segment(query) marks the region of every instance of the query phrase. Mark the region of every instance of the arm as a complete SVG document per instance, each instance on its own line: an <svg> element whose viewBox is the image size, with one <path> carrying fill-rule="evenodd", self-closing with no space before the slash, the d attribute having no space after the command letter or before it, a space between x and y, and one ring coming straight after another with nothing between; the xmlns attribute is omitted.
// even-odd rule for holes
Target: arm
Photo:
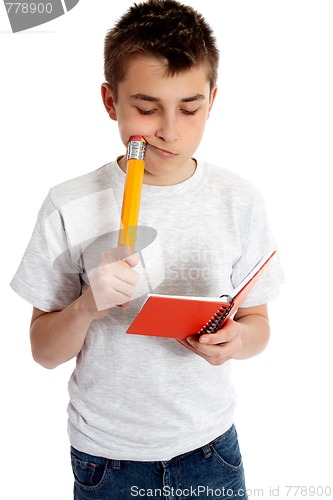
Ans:
<svg viewBox="0 0 333 500"><path fill-rule="evenodd" d="M36 308L33 309L30 330L30 338L32 354L36 362L49 369L53 368L73 358L80 352L90 325L94 318L94 314L87 309L84 305L85 299L89 300L88 295L92 296L90 287L83 295L71 304L61 311L57 311L48 313Z"/></svg>
<svg viewBox="0 0 333 500"><path fill-rule="evenodd" d="M222 329L213 334L201 335L199 338L195 337L190 337L185 340L177 340L183 345L205 359L213 365L220 365L230 359L246 359L256 355L264 350L269 340L270 332L267 305L265 304L260 306L245 308L240 308L237 312L233 320L227 320Z"/></svg>
<svg viewBox="0 0 333 500"><path fill-rule="evenodd" d="M80 297L61 311L47 312L34 308L31 322L30 335L32 353L34 360L46 368L54 368L78 355L82 348L89 328L92 321L105 317L109 313L111 306L126 304L134 294L136 284L138 280L138 274L129 266L135 266L138 262L138 254L126 258L127 265L120 261L114 261L114 256L105 252L94 274L91 285ZM96 302L99 306L97 309Z"/></svg>

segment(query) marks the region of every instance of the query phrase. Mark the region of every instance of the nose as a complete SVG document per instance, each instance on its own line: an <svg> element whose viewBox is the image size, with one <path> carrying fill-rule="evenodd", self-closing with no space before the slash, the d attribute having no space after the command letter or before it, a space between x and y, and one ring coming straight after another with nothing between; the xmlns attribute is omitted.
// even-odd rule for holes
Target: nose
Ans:
<svg viewBox="0 0 333 500"><path fill-rule="evenodd" d="M178 132L176 120L176 117L172 114L163 113L158 124L155 134L156 137L162 140L167 143L171 143L175 141L178 137Z"/></svg>

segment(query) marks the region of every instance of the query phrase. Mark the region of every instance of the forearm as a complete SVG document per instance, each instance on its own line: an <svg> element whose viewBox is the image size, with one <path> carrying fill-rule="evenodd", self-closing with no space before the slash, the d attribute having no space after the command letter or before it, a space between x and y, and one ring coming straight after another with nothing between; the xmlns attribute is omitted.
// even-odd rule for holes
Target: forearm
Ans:
<svg viewBox="0 0 333 500"><path fill-rule="evenodd" d="M81 297L61 311L42 314L32 321L30 331L30 335L32 354L36 362L49 369L54 368L76 356L81 350L91 323L94 317L86 306L86 297Z"/></svg>
<svg viewBox="0 0 333 500"><path fill-rule="evenodd" d="M47 368L54 368L78 355L82 348L91 322L106 316L114 305L124 305L128 303L134 294L139 276L137 272L132 269L139 261L139 254L128 255L127 249L121 249L121 255L118 248L102 253L100 262L93 276L91 284L79 298L61 311L47 313L38 309L34 309L30 331L32 353L35 361ZM124 250L126 255L123 259ZM119 260L122 255L123 260Z"/></svg>
<svg viewBox="0 0 333 500"><path fill-rule="evenodd" d="M256 314L248 314L250 315L245 315L236 320L240 328L240 337L242 346L241 350L234 355L234 359L242 360L243 359L247 359L258 354L264 350L268 343L270 335L270 329L269 320L267 317Z"/></svg>

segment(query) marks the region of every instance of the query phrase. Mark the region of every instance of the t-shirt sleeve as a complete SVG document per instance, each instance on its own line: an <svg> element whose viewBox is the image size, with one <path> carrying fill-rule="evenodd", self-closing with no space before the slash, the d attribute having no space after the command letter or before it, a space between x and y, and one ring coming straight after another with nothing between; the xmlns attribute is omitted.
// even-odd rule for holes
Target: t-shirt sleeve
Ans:
<svg viewBox="0 0 333 500"><path fill-rule="evenodd" d="M73 261L67 240L65 226L61 213L54 205L49 192L39 212L32 236L18 269L10 284L13 290L35 307L47 312L62 310L81 295L80 265Z"/></svg>
<svg viewBox="0 0 333 500"><path fill-rule="evenodd" d="M248 220L248 225L243 242L241 256L233 267L232 278L232 283L235 289L261 258L270 251L277 250L277 252L269 262L251 291L240 307L250 307L264 304L276 298L279 294L280 286L283 281L283 273L279 253L276 242L268 223L264 200L260 192L256 191L253 199Z"/></svg>

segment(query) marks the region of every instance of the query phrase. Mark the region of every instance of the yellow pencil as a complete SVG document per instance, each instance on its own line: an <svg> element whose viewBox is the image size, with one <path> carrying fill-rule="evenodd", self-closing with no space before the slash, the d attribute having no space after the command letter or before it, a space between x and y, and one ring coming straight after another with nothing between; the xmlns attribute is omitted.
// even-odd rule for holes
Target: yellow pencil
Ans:
<svg viewBox="0 0 333 500"><path fill-rule="evenodd" d="M147 146L145 139L140 136L132 136L128 144L127 161L127 166L122 206L121 219L121 224L118 241L118 246L128 246L134 250L136 239L141 197L143 177L144 173L144 158Z"/></svg>

